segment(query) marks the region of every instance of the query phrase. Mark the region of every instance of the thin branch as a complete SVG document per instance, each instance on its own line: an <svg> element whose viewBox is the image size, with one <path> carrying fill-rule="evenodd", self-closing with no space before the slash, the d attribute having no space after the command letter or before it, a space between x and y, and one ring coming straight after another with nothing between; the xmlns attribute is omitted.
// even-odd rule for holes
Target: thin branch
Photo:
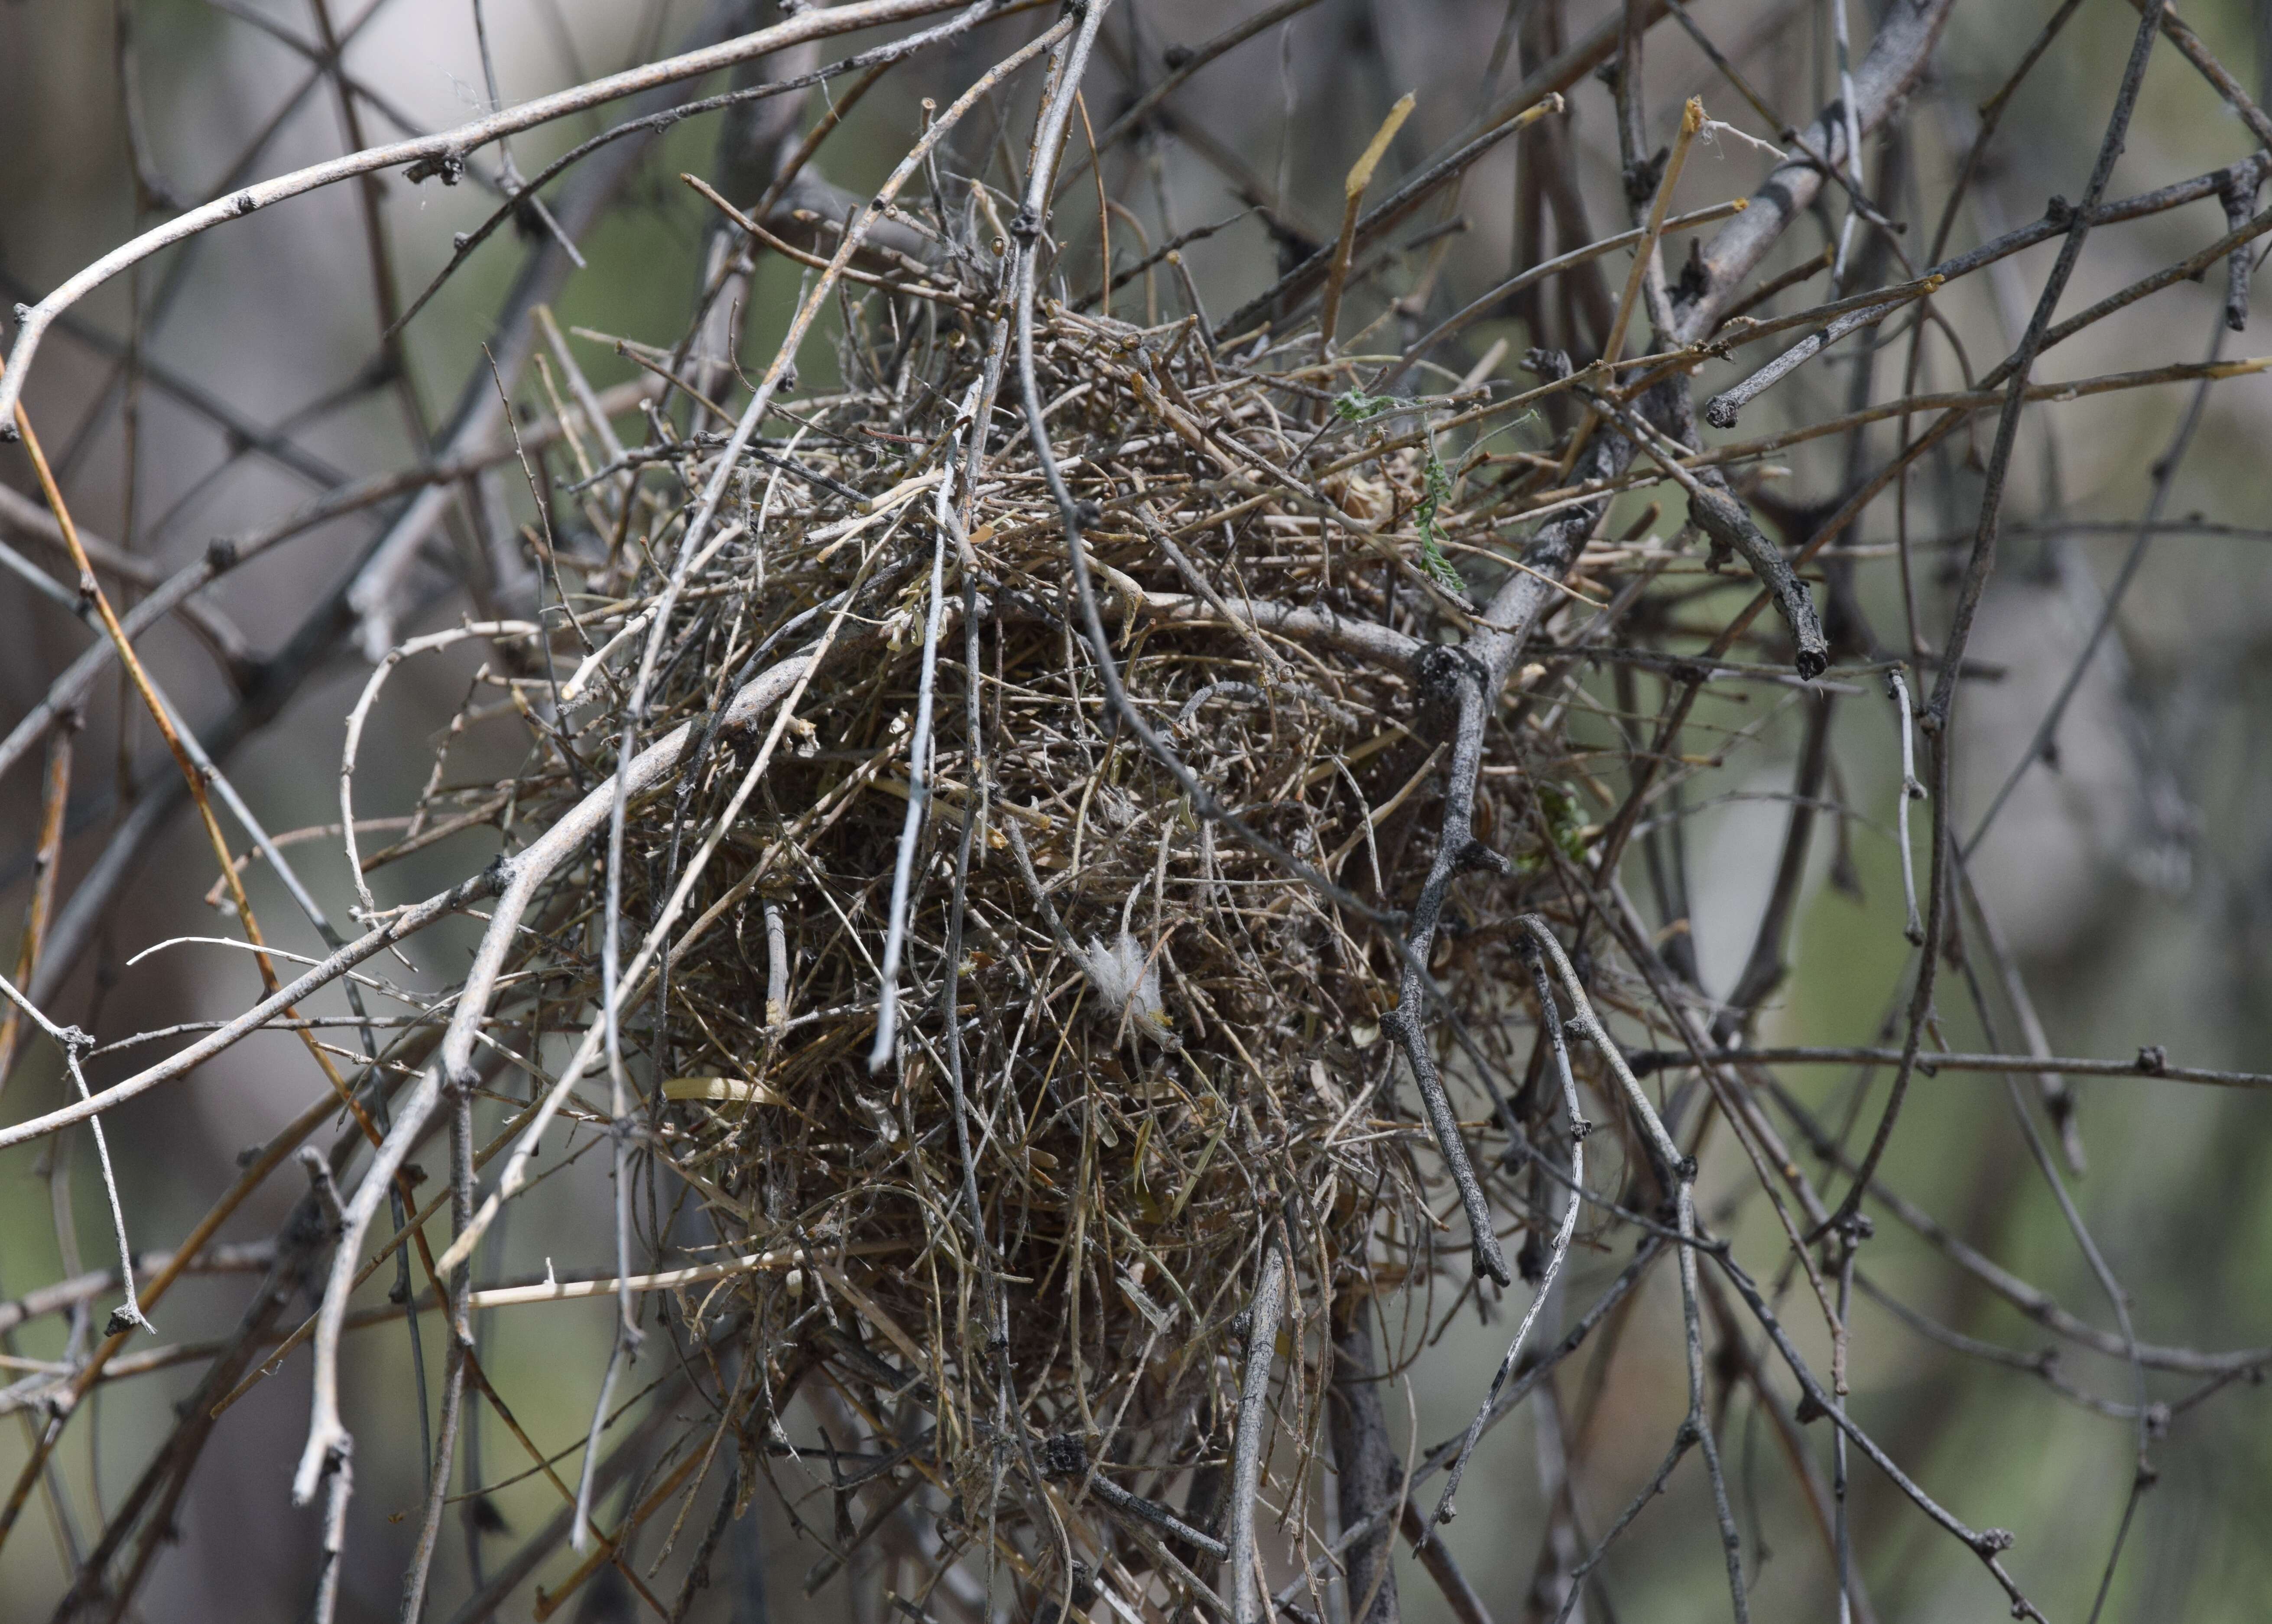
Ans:
<svg viewBox="0 0 2272 1624"><path fill-rule="evenodd" d="M56 317L117 275L172 245L281 201L368 174L409 165L413 179L452 175L468 153L495 141L641 92L700 77L803 42L931 14L963 0L848 0L848 4L806 11L727 42L669 58L531 101L439 133L367 149L239 189L228 197L185 212L92 262L33 306L19 308L19 336L0 379L0 440L18 438L10 423L40 341Z"/></svg>
<svg viewBox="0 0 2272 1624"><path fill-rule="evenodd" d="M1226 1560L1233 1590L1232 1624L1267 1624L1256 1538L1256 1509L1266 1441L1270 1429L1269 1391L1280 1323L1283 1315L1286 1275L1284 1252L1274 1227L1265 1238L1259 1279L1245 1314L1244 1346L1231 1473L1231 1502Z"/></svg>

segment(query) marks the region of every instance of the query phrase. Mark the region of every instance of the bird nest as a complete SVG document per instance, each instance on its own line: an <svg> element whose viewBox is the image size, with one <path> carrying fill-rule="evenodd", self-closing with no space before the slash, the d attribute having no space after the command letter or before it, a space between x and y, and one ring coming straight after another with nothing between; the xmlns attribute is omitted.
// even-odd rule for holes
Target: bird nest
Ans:
<svg viewBox="0 0 2272 1624"><path fill-rule="evenodd" d="M966 1525L1048 1515L1052 1477L1134 1503L1087 1463L1132 1458L1219 1467L1233 1428L1246 1307L1274 1254L1289 1272L1280 1425L1304 1460L1319 1433L1336 1305L1434 1277L1455 1194L1439 1142L1391 1084L1400 933L1379 926L1428 874L1444 807L1446 630L1470 609L1447 557L1457 492L1410 406L1364 396L1361 360L1312 364L1314 343L1216 353L1192 321L1143 330L1053 307L1035 338L1035 374L1110 660L1089 637L1062 514L1014 399L989 402L988 356L958 332L908 348L893 386L782 407L788 433L747 445L694 558L680 546L721 462L719 436L680 444L679 496L621 549L613 593L577 607L584 658L520 684L557 698L565 751L581 765L519 787L513 827L540 833L603 792L624 753L671 756L675 775L624 778L618 902L625 951L618 1081L645 1100L646 1147L681 1185L637 1214L654 1243L755 1262L694 1301L698 1323L746 1309L776 1388L826 1362L879 1406L912 1392L937 1418L930 1454ZM550 1030L602 995L609 840L557 872L519 984ZM1525 985L1504 887L1459 898L1426 968L1451 1008L1483 1016ZM1528 788L1541 770L1485 776L1473 806L1475 836L1520 867L1544 863L1567 805ZM1141 1501L1130 1525L1150 1544L1205 1533ZM784 692L785 650L815 650ZM1297 459L1318 483L1270 480ZM981 483L963 484L982 431Z"/></svg>

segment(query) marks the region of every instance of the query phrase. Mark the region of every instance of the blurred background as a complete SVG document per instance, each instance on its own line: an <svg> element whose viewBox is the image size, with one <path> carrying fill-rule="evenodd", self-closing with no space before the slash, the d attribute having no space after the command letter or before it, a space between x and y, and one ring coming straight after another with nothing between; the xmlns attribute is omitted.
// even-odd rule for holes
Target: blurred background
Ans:
<svg viewBox="0 0 2272 1624"><path fill-rule="evenodd" d="M2208 397L2104 645L1973 861L2056 1052L2262 1070L2272 1053L2272 378L2218 385ZM383 343L399 313L495 206L493 148L456 184L343 184L233 223L123 277L49 336L26 399L79 523L129 558L110 578L123 604L219 539L250 535L347 483L419 462L478 390L514 279L545 249L546 226L508 228L469 258L401 333ZM29 302L182 200L476 115L493 105L469 0L7 0L0 4L0 292ZM1296 10L1192 78L1105 166L1140 247L1229 221L1115 296L1126 319L1180 315L1194 296L1218 318L1333 236L1343 175L1393 101L1416 94L1383 174L1399 177L1620 7L1604 0L1329 0ZM2135 1463L2127 1372L2064 1343L2057 1382L1933 1341L1869 1298L1854 1313L1852 1404L1895 1458L1974 1525L2010 1528L2022 1582L2057 1620L2091 1616ZM2007 507L2007 537L1971 648L1956 827L1969 832L2003 788L2101 617L2192 392L2139 390L2029 410ZM2272 1344L2272 1101L2259 1093L2078 1079L2075 1126L2088 1171L2068 1180L2140 1336L2207 1351ZM181 940L235 933L202 899L215 878L195 818L176 808L144 832L134 817L175 772L146 718L107 671L76 735L58 895L131 851L98 910L66 909L69 960L45 969L48 1010L104 1039L240 1009L258 995L248 955ZM380 507L310 528L208 593L210 625L159 625L141 645L176 707L273 832L335 820L343 720L369 672L349 627L327 608L379 532ZM1626 216L1610 94L1591 75L1565 117L1509 144L1409 230L1342 322L1393 348L1513 269L1622 227ZM1847 811L1819 834L1764 1044L1882 1043L1909 954L1893 827L1900 760L1890 707L1875 693L1842 700L1827 793ZM2151 1453L2159 1480L2140 1501L2101 1618L2259 1619L2272 1594L2272 1407L2252 1370L2179 1410ZM152 1620L302 1617L314 1567L317 1518L291 1506L288 1478L306 1422L303 1353L221 1420L138 1615ZM2035 1169L1999 1078L1919 1077L1887 1180L1956 1235L2093 1324L2112 1326L2100 1288ZM637 152L549 295L562 328L669 348L682 337L704 277L714 212L677 178L730 182L719 116L694 117ZM137 1246L163 1247L321 1084L288 1037L263 1035L107 1121ZM1754 729L1686 789L1692 939L1705 984L1725 992L1741 972L1788 818L1805 713L1760 700L1729 725ZM2136 26L2114 0L2082 5L2004 111L1950 236L1952 251L2035 218L2052 194L2080 194ZM0 1620L47 1617L80 1553L171 1424L198 1366L104 1385L76 1422L0 1566ZM1920 265L1982 105L2057 8L2040 0L1962 0L1895 136L1869 143L1872 187ZM342 1617L392 1617L414 1527L424 1446L411 1335L397 1321L350 1339L357 1479ZM496 92L508 104L732 32L776 13L713 0L487 0ZM1683 1407L1677 1295L1655 1277L1607 1367L1564 1367L1558 1409L1587 1418L1570 1493L1598 1530L1653 1467ZM93 1145L83 1132L0 1154L0 1303L115 1260ZM1723 1444L1741 1501L1754 1618L1834 1617L1835 1598L1782 1451L1783 1434L1739 1381L1724 1379ZM1528 1617L1559 1463L1528 1415L1491 1435L1446 1538L1495 1618ZM492 1316L484 1361L548 1451L579 1443L607 1355L605 1304L568 1304ZM1587 1593L1588 1615L1641 1620L1726 1616L1701 1473L1692 1463ZM517 467L464 483L413 574L401 632L509 603L529 512ZM1865 1466L1856 1476L1857 1553L1880 1619L2000 1615L1977 1566ZM1786 121L1803 125L1837 93L1836 0L1693 0L1687 13ZM885 78L821 152L818 168L853 194L877 183L919 127L924 97L946 100L1045 14L1011 18ZM2252 148L2248 131L2173 51L2154 59L2111 197L2231 163ZM404 667L366 730L359 815L404 811L477 657L464 650ZM1189 48L1266 9L1250 1L1117 0L1087 94L1100 131ZM1865 1270L1886 1291L1964 1336L2030 1357L2053 1339L1901 1226L1880 1219ZM816 1554L776 1508L737 1535L691 1617L851 1616L841 1580L805 1597ZM2179 285L2054 352L2055 378L2199 359L2219 331L2222 272ZM597 1159L516 1209L491 1263L500 1274L607 1272L609 1215ZM16 575L0 578L0 727L14 728L99 631ZM1918 617L1937 628L1979 501L1977 459L1961 436L1908 487ZM1400 1445L1462 1426L1503 1345L1506 1317L1459 1319L1388 1408ZM1492 316L1433 359L1506 378L1534 344L1583 358L1602 314L1574 278ZM2063 310L2198 251L2225 229L2215 198L2094 234ZM1953 288L1935 305L1975 374L2014 348L2056 245L2039 246ZM1762 139L1778 135L1670 22L1649 36L1652 147L1700 94L1713 116ZM1842 543L1853 602L1878 647L1904 647L1893 501L1881 498ZM42 774L35 749L0 782L0 943L33 892ZM20 448L0 448L0 537L71 594ZM1844 410L1858 346L1800 371L1745 419L1745 434ZM191 1277L155 1317L168 1346L227 1336L254 1276ZM2204 0L2186 15L2244 84L2268 70L2264 8ZM385 871L379 901L408 899L475 871L496 851L471 829ZM1765 479L1762 512L1835 499L1845 443L1796 446ZM1748 192L1771 159L1722 135L1692 157L1683 208ZM28 1319L0 1345L10 1382L71 1356L100 1328L63 1316ZM799 269L762 258L747 298L744 355L761 363L786 324ZM62 1103L54 1051L28 1045L0 1101L11 1122ZM377 971L434 986L462 973L469 929L434 933ZM497 1561L553 1511L541 1479L498 1488ZM1031 86L959 139L954 162L975 167L998 140L1023 152ZM524 175L622 115L620 107L518 137L512 160ZM452 746L452 778L513 769L512 730L477 722ZM247 886L273 941L321 951L265 864ZM343 923L354 894L333 839L299 847L317 900ZM270 1238L300 1192L280 1173L233 1217L223 1239ZM450 1525L430 1614L448 1619L471 1588L467 1541ZM1782 1074L1802 1100L1842 1112L1857 1079L1835 1067ZM1760 280L1819 255L1837 218L1800 220ZM2017 1049L2016 1030L1987 1031L1944 999L1949 1049ZM575 338L594 385L641 376L608 341ZM38 1409L0 1417L0 1480L12 1481ZM619 1583L594 1583L572 1617L643 1617ZM1566 1301L1588 1303L1624 1260L1581 1252ZM1771 1257L1773 1221L1755 1202L1732 1220L1738 1245ZM1963 385L1956 351L1924 346L1920 387ZM1071 244L1093 238L1095 208L1069 194L1058 225ZM284 693L264 688L260 662L310 645ZM1407 1617L1449 1615L1416 1572L1403 1585ZM2265 353L2261 323L2223 335L2226 356ZM519 1468L492 1418L485 1457L502 1477ZM1878 399L1906 363L1885 326ZM421 1323L428 1380L440 1370L442 1326ZM1827 1358L1797 1301L1789 1316L1810 1357ZM1706 1209L1750 1178L1715 1167ZM90 1082L123 1076L131 1052L90 1064ZM2156 1376L2153 1397L2183 1400L2197 1381ZM1895 430L1870 430L1863 468L1890 452ZM1857 55L1879 6L1851 0Z"/></svg>

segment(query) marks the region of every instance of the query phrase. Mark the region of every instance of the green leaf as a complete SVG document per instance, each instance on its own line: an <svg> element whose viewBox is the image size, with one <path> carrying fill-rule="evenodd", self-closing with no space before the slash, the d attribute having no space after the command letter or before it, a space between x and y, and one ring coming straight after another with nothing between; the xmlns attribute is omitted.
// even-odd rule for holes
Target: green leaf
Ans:
<svg viewBox="0 0 2272 1624"><path fill-rule="evenodd" d="M1469 595L1470 590L1463 577L1443 553L1434 540L1424 537L1420 559L1422 569L1439 586L1465 598Z"/></svg>
<svg viewBox="0 0 2272 1624"><path fill-rule="evenodd" d="M1467 598L1470 590L1464 579L1442 552L1437 521L1441 505L1451 498L1453 489L1450 475L1431 445L1424 474L1424 496L1414 514L1421 533L1420 566L1439 586Z"/></svg>
<svg viewBox="0 0 2272 1624"><path fill-rule="evenodd" d="M1399 404L1395 397L1369 395L1360 389L1353 388L1334 398L1333 408L1335 415L1345 423L1361 423L1388 410Z"/></svg>
<svg viewBox="0 0 2272 1624"><path fill-rule="evenodd" d="M1569 782L1537 781L1535 790L1543 822L1555 846L1573 863L1581 862L1586 847L1584 834L1586 824L1576 787ZM1515 860L1516 872L1526 874L1537 872L1545 866L1543 851L1534 851Z"/></svg>

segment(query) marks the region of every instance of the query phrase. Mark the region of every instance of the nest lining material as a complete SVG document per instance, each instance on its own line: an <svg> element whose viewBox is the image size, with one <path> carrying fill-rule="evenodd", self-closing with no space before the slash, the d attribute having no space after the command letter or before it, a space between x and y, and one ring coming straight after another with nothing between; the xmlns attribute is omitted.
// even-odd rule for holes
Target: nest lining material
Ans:
<svg viewBox="0 0 2272 1624"><path fill-rule="evenodd" d="M1242 1312L1273 1246L1292 1263L1280 1417L1301 1485L1328 1379L1333 1305L1436 1275L1439 1233L1457 1240L1457 1200L1425 1126L1397 1107L1382 1017L1394 1005L1399 962L1386 934L1214 824L1113 714L1069 586L1064 534L1020 415L998 402L978 490L961 492L959 428L984 358L953 333L905 350L895 384L783 408L794 426L740 470L736 533L690 571L667 625L638 742L692 725L679 774L631 799L621 871L625 936L651 924L706 834L721 842L623 1028L657 1156L684 1184L640 1210L646 1239L728 1255L800 1247L810 1268L741 1276L699 1304L714 1318L739 1297L765 1346L848 1350L936 1409L936 1467L968 1519L1045 1515L1017 1461L1043 1441L1173 1474L1222 1458L1237 1404ZM1490 536L1457 519L1428 443L1391 448L1306 491L1257 475L1320 434L1378 445L1409 417L1353 425L1326 407L1361 374L1259 348L1237 367L1211 356L1189 321L1145 332L1055 309L1035 355L1056 456L1089 520L1085 535L1128 696L1216 798L1252 829L1385 912L1416 890L1431 858L1446 746L1429 699L1450 595L1439 538ZM549 828L610 771L632 672L691 500L655 508L655 539L587 569L580 662L517 686L559 695L579 770L534 775L514 798L513 829ZM556 878L512 1003L545 1030L595 999L605 842ZM1430 967L1453 1010L1489 1015L1521 985L1508 886L1466 884ZM896 864L909 817L911 745L927 720L931 747L910 868L891 1063L871 1070ZM827 639L755 788L748 674L826 625ZM1491 775L1478 790L1476 835L1520 863L1552 834L1523 777ZM676 470L690 494L715 466L697 443Z"/></svg>

